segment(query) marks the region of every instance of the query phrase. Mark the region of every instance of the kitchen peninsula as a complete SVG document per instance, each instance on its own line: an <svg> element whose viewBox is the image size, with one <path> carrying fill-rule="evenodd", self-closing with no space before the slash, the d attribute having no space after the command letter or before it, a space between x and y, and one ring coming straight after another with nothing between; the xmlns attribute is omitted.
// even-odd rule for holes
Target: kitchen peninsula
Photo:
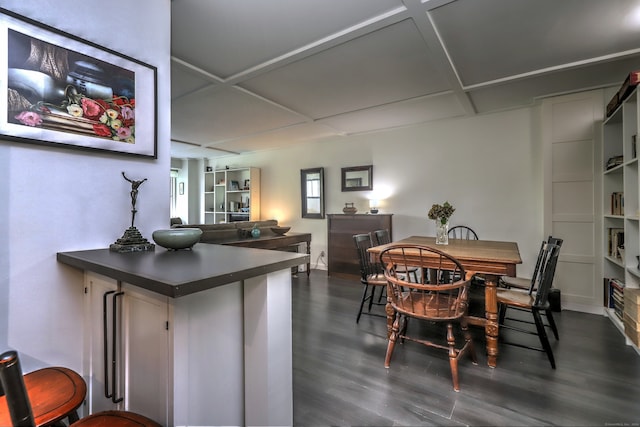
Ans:
<svg viewBox="0 0 640 427"><path fill-rule="evenodd" d="M142 413L165 425L292 425L291 267L310 261L309 255L276 251L197 243L192 250L168 251L161 248L148 252L120 253L102 249L57 253L58 262L84 270L85 324L83 374L89 385L88 400L90 411L119 407Z"/></svg>

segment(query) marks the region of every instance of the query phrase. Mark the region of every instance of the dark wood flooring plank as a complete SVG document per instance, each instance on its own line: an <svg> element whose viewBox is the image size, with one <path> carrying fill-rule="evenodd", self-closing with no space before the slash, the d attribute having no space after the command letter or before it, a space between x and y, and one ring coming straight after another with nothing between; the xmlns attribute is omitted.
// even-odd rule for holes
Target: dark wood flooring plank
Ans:
<svg viewBox="0 0 640 427"><path fill-rule="evenodd" d="M294 425L416 426L421 425L519 426L540 425L585 426L602 425L638 425L640 421L640 357L606 317L568 311L554 314L560 333L559 342L550 337L558 369L551 369L546 354L501 344L497 369L487 367L483 329L472 328L479 360L477 367L467 359L459 361L461 393L453 392L446 352L409 342L397 346L389 370L383 366L387 343L385 318L366 316L356 325L355 318L362 289L358 282L327 278L325 271L313 270L310 279L301 274L293 282L293 361ZM427 330L434 326L413 324L409 327ZM373 307L381 313L382 307ZM520 339L521 333L511 339Z"/></svg>

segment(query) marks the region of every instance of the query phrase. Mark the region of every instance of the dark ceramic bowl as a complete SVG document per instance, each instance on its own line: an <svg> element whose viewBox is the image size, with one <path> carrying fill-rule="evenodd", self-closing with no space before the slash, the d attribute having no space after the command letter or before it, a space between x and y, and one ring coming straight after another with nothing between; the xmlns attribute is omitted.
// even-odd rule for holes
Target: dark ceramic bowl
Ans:
<svg viewBox="0 0 640 427"><path fill-rule="evenodd" d="M157 230L152 233L152 238L156 244L167 249L179 250L180 249L186 249L190 248L198 242L202 234L202 230L199 228L174 228L176 229Z"/></svg>

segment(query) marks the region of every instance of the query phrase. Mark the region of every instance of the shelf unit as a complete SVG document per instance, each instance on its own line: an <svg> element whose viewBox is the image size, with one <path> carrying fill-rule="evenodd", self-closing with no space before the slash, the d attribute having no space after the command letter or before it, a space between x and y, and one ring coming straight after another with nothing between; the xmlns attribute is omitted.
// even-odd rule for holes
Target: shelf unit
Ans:
<svg viewBox="0 0 640 427"><path fill-rule="evenodd" d="M617 278L624 281L625 289L640 287L640 232L640 210L639 201L640 187L637 150L636 144L640 144L637 138L640 120L639 96L636 88L603 123L603 157L604 162L603 173L603 231L603 274L605 278ZM617 233L610 231L615 229L624 231L624 250L621 257L611 245L611 235ZM606 307L605 313L625 336L625 324L617 317L613 309ZM613 209L613 193L622 193L621 210ZM612 167L607 168L608 160L622 155L622 161ZM626 342L640 352L637 346L627 337Z"/></svg>
<svg viewBox="0 0 640 427"><path fill-rule="evenodd" d="M255 221L260 220L260 168L249 168L223 169L204 172L204 224L214 224L238 221Z"/></svg>

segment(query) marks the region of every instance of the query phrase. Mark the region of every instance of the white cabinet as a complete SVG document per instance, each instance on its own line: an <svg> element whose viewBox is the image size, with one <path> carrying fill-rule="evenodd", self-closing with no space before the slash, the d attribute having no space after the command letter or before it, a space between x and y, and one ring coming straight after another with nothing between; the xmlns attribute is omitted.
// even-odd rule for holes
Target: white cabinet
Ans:
<svg viewBox="0 0 640 427"><path fill-rule="evenodd" d="M640 288L640 270L637 266L640 262L640 217L638 159L636 142L639 126L640 99L636 89L603 123L603 156L604 162L603 181L603 240L604 246L603 277L608 278L616 278L624 282L627 288ZM619 329L624 333L624 325L613 309L607 307L606 312Z"/></svg>
<svg viewBox="0 0 640 427"><path fill-rule="evenodd" d="M260 220L260 168L238 168L236 169L224 169L204 172L204 222L210 224L237 221Z"/></svg>
<svg viewBox="0 0 640 427"><path fill-rule="evenodd" d="M83 368L88 387L88 409L90 413L110 409L124 409L140 413L151 418L164 425L169 425L172 418L172 361L170 352L172 336L170 330L171 308L167 297L93 273L85 272L85 344Z"/></svg>

